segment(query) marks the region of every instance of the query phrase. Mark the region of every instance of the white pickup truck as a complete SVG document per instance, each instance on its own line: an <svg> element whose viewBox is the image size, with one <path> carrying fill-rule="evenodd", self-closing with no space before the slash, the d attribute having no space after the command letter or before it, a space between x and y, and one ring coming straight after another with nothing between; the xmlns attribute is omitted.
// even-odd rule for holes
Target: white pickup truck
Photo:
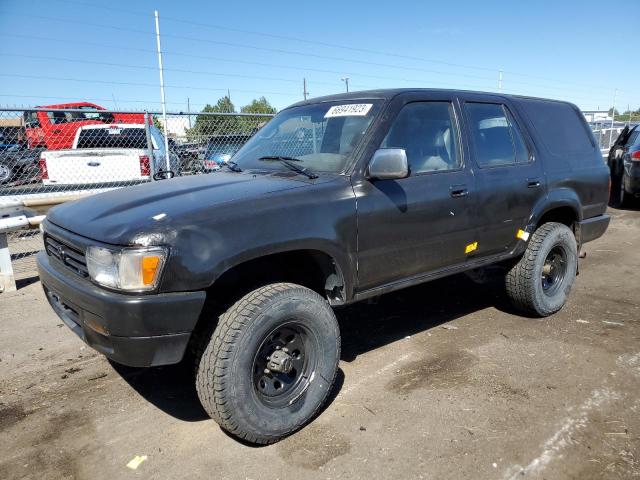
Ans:
<svg viewBox="0 0 640 480"><path fill-rule="evenodd" d="M148 149L148 144L145 126L140 124L115 124L111 125L88 125L80 127L77 132L71 149L45 151L41 153L39 163L43 185L75 185L108 184L127 182L137 182L150 180L152 174L162 170L167 170L164 138L158 127L150 126L150 138L153 149ZM170 170L178 174L178 157L170 153Z"/></svg>

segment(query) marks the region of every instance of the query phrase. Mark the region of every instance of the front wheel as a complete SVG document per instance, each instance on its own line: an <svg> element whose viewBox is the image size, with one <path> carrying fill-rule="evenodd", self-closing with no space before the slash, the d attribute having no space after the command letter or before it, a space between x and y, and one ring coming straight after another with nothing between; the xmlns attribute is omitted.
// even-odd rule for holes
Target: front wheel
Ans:
<svg viewBox="0 0 640 480"><path fill-rule="evenodd" d="M533 234L524 254L519 261L506 275L506 287L507 293L515 307L527 313L543 317L550 315L558 311L564 306L576 276L577 268L577 247L574 234L568 227L560 223L548 222L539 227Z"/></svg>
<svg viewBox="0 0 640 480"><path fill-rule="evenodd" d="M198 363L196 381L198 396L207 413L223 428L232 434L252 443L265 444L272 443L299 429L315 416L326 399L335 379L340 352L340 335L335 315L326 301L315 292L295 284L277 283L259 288L243 297L221 316L214 332Z"/></svg>

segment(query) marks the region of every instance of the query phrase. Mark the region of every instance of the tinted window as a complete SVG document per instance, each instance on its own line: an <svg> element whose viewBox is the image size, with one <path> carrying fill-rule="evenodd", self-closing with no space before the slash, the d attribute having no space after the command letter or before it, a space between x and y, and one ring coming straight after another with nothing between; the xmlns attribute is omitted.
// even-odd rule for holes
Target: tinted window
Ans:
<svg viewBox="0 0 640 480"><path fill-rule="evenodd" d="M488 167L510 165L527 162L529 157L524 141L519 131L515 127L511 116L501 104L466 103L465 108L468 115L477 164L481 167Z"/></svg>
<svg viewBox="0 0 640 480"><path fill-rule="evenodd" d="M516 163L525 163L529 162L531 158L530 153L527 147L522 134L515 120L509 110L505 108L505 110L509 124L510 132L514 146L515 152Z"/></svg>
<svg viewBox="0 0 640 480"><path fill-rule="evenodd" d="M631 135L627 143L630 146L639 146L640 144L640 127L635 129L635 130Z"/></svg>
<svg viewBox="0 0 640 480"><path fill-rule="evenodd" d="M146 133L144 128L100 128L98 129L85 129L81 130L78 140L77 149L89 148L122 148L147 149Z"/></svg>
<svg viewBox="0 0 640 480"><path fill-rule="evenodd" d="M101 121L105 123L113 123L114 119L112 114L100 112L86 107L83 109L92 111L82 112L56 111L51 111L47 112L47 116L52 124L60 124L79 121L92 120Z"/></svg>
<svg viewBox="0 0 640 480"><path fill-rule="evenodd" d="M24 118L25 126L28 128L39 128L40 124L38 119L37 112L33 111L28 111L24 113Z"/></svg>
<svg viewBox="0 0 640 480"><path fill-rule="evenodd" d="M458 169L461 163L458 148L457 132L453 120L453 110L451 104L447 102L417 102L406 105L398 115L382 143L381 148L401 148L405 149L412 174L413 173Z"/></svg>
<svg viewBox="0 0 640 480"><path fill-rule="evenodd" d="M541 135L541 140L552 154L561 155L588 153L592 153L595 147L592 141L592 136L581 114L574 109L572 105L559 102L536 100L524 100L521 105L532 122L536 130Z"/></svg>

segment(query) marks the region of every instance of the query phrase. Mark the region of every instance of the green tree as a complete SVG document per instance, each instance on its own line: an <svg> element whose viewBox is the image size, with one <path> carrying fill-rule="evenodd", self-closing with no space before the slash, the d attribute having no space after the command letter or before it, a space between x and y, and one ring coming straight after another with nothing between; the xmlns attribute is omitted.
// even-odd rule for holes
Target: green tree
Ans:
<svg viewBox="0 0 640 480"><path fill-rule="evenodd" d="M274 114L277 112L276 108L271 105L264 96L263 96L258 99L253 99L249 104L242 107L241 110L242 113L253 113Z"/></svg>
<svg viewBox="0 0 640 480"><path fill-rule="evenodd" d="M164 126L159 116L157 115L153 115L152 118L153 125L155 125L163 134L164 135L165 133Z"/></svg>
<svg viewBox="0 0 640 480"><path fill-rule="evenodd" d="M192 128L187 130L187 136L190 140L201 141L205 141L213 136L226 134L235 133L238 127L238 118L233 116L203 115L201 114L196 116L195 122ZM218 100L214 106L208 104L203 108L202 113L236 113L235 107L228 96L224 96Z"/></svg>

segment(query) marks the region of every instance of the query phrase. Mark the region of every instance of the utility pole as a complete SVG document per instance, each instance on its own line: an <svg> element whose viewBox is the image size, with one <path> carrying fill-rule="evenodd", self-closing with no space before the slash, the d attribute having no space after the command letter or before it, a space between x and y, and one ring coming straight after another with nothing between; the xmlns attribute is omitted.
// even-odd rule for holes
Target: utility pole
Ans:
<svg viewBox="0 0 640 480"><path fill-rule="evenodd" d="M345 82L346 90L347 94L349 91L349 77L342 77L341 80Z"/></svg>
<svg viewBox="0 0 640 480"><path fill-rule="evenodd" d="M307 87L306 78L303 78L303 94L304 100L306 100L308 96L309 92L307 91Z"/></svg>
<svg viewBox="0 0 640 480"><path fill-rule="evenodd" d="M614 126L615 114L615 107L617 98L617 94L618 90L617 87L614 91L613 105L612 108L611 123L609 143L609 147L611 147L612 143L613 130Z"/></svg>
<svg viewBox="0 0 640 480"><path fill-rule="evenodd" d="M168 129L166 113L166 108L165 93L161 45L159 23L159 15L156 9L154 13L155 19L156 39L158 59L160 82L161 100L163 120L164 132L165 153L166 169L167 171L171 171L168 138ZM154 172L152 172L153 177Z"/></svg>
<svg viewBox="0 0 640 480"><path fill-rule="evenodd" d="M188 124L190 130L192 128L190 110L190 99L188 96L187 101Z"/></svg>
<svg viewBox="0 0 640 480"><path fill-rule="evenodd" d="M503 85L503 71L501 70L499 71L498 82L498 90L501 94L502 93Z"/></svg>

